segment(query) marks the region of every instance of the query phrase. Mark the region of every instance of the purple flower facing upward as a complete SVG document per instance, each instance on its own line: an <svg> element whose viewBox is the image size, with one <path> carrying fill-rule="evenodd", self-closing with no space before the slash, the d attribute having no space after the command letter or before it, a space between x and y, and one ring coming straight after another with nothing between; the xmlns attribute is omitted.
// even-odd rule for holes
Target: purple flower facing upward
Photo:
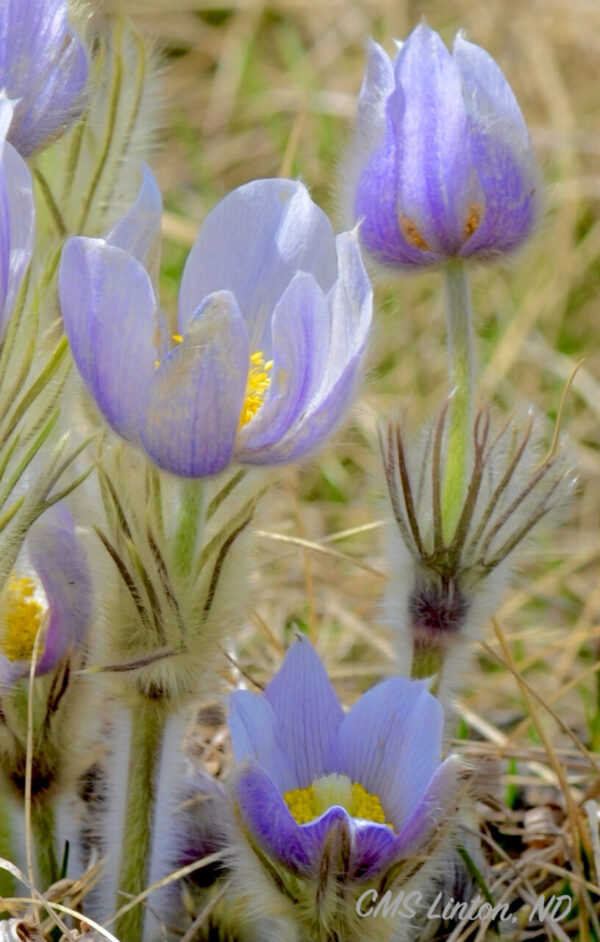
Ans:
<svg viewBox="0 0 600 942"><path fill-rule="evenodd" d="M23 156L28 156L61 134L81 112L88 71L88 61L84 46L68 24L66 0L4 0L0 6L0 88L15 106L14 117L7 138Z"/></svg>
<svg viewBox="0 0 600 942"><path fill-rule="evenodd" d="M13 115L13 103L0 97L0 341L12 312L32 255L35 226L35 212L30 172L22 158L6 139Z"/></svg>
<svg viewBox="0 0 600 942"><path fill-rule="evenodd" d="M525 122L513 93L497 64L487 52L457 34L451 55L436 32L420 24L401 45L393 63L378 43L370 42L366 72L359 98L356 135L345 199L352 219L361 221L361 243L377 263L390 267L428 266L452 257L488 258L518 248L530 235L538 214L538 183L536 167Z"/></svg>
<svg viewBox="0 0 600 942"><path fill-rule="evenodd" d="M42 629L43 635L36 673L42 674L52 670L70 650L81 647L91 618L92 602L92 581L84 549L76 535L72 518L65 506L58 504L41 516L32 526L27 536L24 551L2 590L0 601L0 690L27 674L37 632Z"/></svg>
<svg viewBox="0 0 600 942"><path fill-rule="evenodd" d="M160 195L148 170L136 204L105 240L74 237L67 241L60 264L59 289L65 329L77 367L106 420L123 437L143 448L157 466L182 476L200 477L222 471L233 459L248 464L273 464L292 461L322 445L342 418L355 393L366 348L372 305L371 288L362 263L355 231L335 237L325 214L313 203L302 183L275 179L256 181L231 192L207 217L185 265L180 292L177 332L169 339L156 297L157 245L160 223Z"/></svg>
<svg viewBox="0 0 600 942"><path fill-rule="evenodd" d="M319 658L308 641L302 638L291 647L281 668L261 696L240 690L232 695L229 722L236 762L245 762L235 785L235 797L244 825L264 854L297 874L318 878L325 859L342 866L345 879L363 882L388 869L399 860L422 853L443 829L442 822L454 812L461 777L459 760L454 755L441 762L442 708L422 682L396 677L373 687L345 715Z"/></svg>

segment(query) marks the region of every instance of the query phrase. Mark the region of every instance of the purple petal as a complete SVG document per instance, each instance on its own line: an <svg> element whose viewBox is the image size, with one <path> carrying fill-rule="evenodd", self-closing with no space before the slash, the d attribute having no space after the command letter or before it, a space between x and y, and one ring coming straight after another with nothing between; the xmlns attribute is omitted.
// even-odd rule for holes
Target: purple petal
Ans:
<svg viewBox="0 0 600 942"><path fill-rule="evenodd" d="M458 254L465 257L476 255L483 257L496 255L516 248L530 235L539 214L539 199L538 180L532 167L526 167L516 159L514 151L504 140L489 136L474 129L471 136L471 149L483 195L479 201L481 220L476 230L462 246Z"/></svg>
<svg viewBox="0 0 600 942"><path fill-rule="evenodd" d="M24 161L11 145L4 141L4 134L0 133L0 339L10 317L32 255L35 229L35 211L30 173ZM5 131L12 114L12 104L5 99L0 99L0 123Z"/></svg>
<svg viewBox="0 0 600 942"><path fill-rule="evenodd" d="M331 340L331 320L326 299L321 288L311 275L300 272L294 278L283 294L274 311L271 325L272 335L271 355L274 362L270 384L264 401L256 415L241 431L239 438L238 456L240 461L261 464L286 459L280 444L306 409L314 386L319 383L327 364L327 356Z"/></svg>
<svg viewBox="0 0 600 942"><path fill-rule="evenodd" d="M163 359L151 379L141 435L145 449L158 466L179 475L197 477L214 474L224 469L232 459L248 375L249 347L245 324L232 294L225 291L215 293L204 300L190 324L182 342Z"/></svg>
<svg viewBox="0 0 600 942"><path fill-rule="evenodd" d="M88 69L87 54L83 45L68 25L66 0L5 0L0 6L0 86L10 98L18 100L8 139L22 155L27 156L63 131L81 112Z"/></svg>
<svg viewBox="0 0 600 942"><path fill-rule="evenodd" d="M301 637L291 645L280 669L267 686L264 695L276 715L279 741L285 749L295 771L298 788L308 787L314 779L325 774L327 758L344 714L323 664L308 640Z"/></svg>
<svg viewBox="0 0 600 942"><path fill-rule="evenodd" d="M428 785L424 795L398 834L396 847L394 852L396 856L408 857L419 853L425 848L441 825L449 819L454 812L464 786L464 766L461 759L455 755L451 755L437 768Z"/></svg>
<svg viewBox="0 0 600 942"><path fill-rule="evenodd" d="M367 49L367 59L365 73L358 99L355 146L364 154L370 152L384 132L387 100L394 90L395 86L394 70L390 58L382 47L375 40L369 39Z"/></svg>
<svg viewBox="0 0 600 942"><path fill-rule="evenodd" d="M354 782L358 782L369 792L379 797L387 817L398 831L408 820L426 792L427 787L440 762L443 724L443 713L441 705L428 691L424 683L403 678L393 678L374 687L361 697L344 718L337 735L328 762L328 770L345 774Z"/></svg>
<svg viewBox="0 0 600 942"><path fill-rule="evenodd" d="M400 230L398 207L400 188L400 147L395 115L391 111L398 108L403 93L397 88L393 96L394 101L388 107L385 124L385 137L383 142L374 152L362 171L357 182L354 203L354 218L359 222L361 240L365 248L375 260L384 265L394 265L411 267L431 265L439 259L438 252L418 247Z"/></svg>
<svg viewBox="0 0 600 942"><path fill-rule="evenodd" d="M459 32L454 43L454 57L460 72L463 85L463 93L470 126L472 161L477 170L482 192L481 221L473 235L465 242L459 254L463 256L493 254L509 250L520 244L531 232L539 211L539 184L535 162L526 125L513 92L497 64L483 49L464 40Z"/></svg>
<svg viewBox="0 0 600 942"><path fill-rule="evenodd" d="M157 356L156 342L160 332L160 320L149 276L137 260L119 248L108 245L102 240L73 237L68 240L63 251L59 272L59 293L64 325L76 365L98 406L111 426L125 438L136 442L148 384L154 373L154 363Z"/></svg>
<svg viewBox="0 0 600 942"><path fill-rule="evenodd" d="M262 849L294 870L302 872L309 872L314 868L319 856L319 848L315 844L312 834L306 830L306 826L300 826L292 816L281 794L264 770L257 766L251 764L240 773L233 789L244 822Z"/></svg>
<svg viewBox="0 0 600 942"><path fill-rule="evenodd" d="M179 331L184 333L195 310L205 296L215 291L228 290L233 293L246 322L252 350L267 349L270 342L270 329L266 329L277 302L298 270L312 273L323 289L328 290L335 278L336 266L332 227L326 216L311 200L307 190L301 183L288 180L271 179L255 181L238 188L222 200L206 218L185 265L181 286L179 308Z"/></svg>
<svg viewBox="0 0 600 942"><path fill-rule="evenodd" d="M493 58L482 48L465 40L463 35L460 31L456 36L453 47L453 57L459 71L463 88L463 96L467 113L470 117L475 118L492 134L509 129L513 145L525 153L530 152L530 140L526 124L515 96L503 73Z"/></svg>
<svg viewBox="0 0 600 942"><path fill-rule="evenodd" d="M372 289L361 259L357 233L338 235L336 242L338 257L338 278L327 298L327 311L317 310L317 298L312 301L312 320L308 317L312 298L306 297L302 323L309 323L314 334L303 350L313 361L295 411L289 418L286 434L278 441L274 435L271 442L265 438L256 445L251 422L248 431L248 449L255 448L255 458L243 451L243 460L253 463L271 463L295 460L323 445L343 418L354 397L361 374L372 316ZM289 316L287 330L291 336L299 333L290 309L283 317ZM284 370L292 369L294 355L301 364L301 352L293 351L284 362ZM273 353L276 372L280 362L274 334ZM257 421L268 405L266 401L257 416Z"/></svg>
<svg viewBox="0 0 600 942"><path fill-rule="evenodd" d="M399 153L400 164L398 213L404 220L415 225L424 241L435 251L454 255L464 240L465 209L471 196L473 172L469 156L469 128L462 96L461 76L454 61L438 34L421 24L412 32L398 56L395 65L397 83L404 91L404 100L399 129L400 136Z"/></svg>
<svg viewBox="0 0 600 942"><path fill-rule="evenodd" d="M125 215L112 229L106 238L108 244L121 248L140 261L149 274L156 293L160 263L161 233L162 199L159 187L148 165L142 164L142 182L135 202Z"/></svg>
<svg viewBox="0 0 600 942"><path fill-rule="evenodd" d="M90 623L92 611L92 580L85 550L77 536L72 518L65 506L58 504L44 513L33 525L27 536L26 547L32 563L40 578L49 605L49 619L46 631L44 651L38 664L38 673L43 673L53 668L69 649L81 646Z"/></svg>
<svg viewBox="0 0 600 942"><path fill-rule="evenodd" d="M253 759L262 767L281 792L298 788L298 783L293 769L279 742L277 720L273 709L264 696L241 690L233 693L230 697L230 709L228 719L235 761L239 763L247 759Z"/></svg>

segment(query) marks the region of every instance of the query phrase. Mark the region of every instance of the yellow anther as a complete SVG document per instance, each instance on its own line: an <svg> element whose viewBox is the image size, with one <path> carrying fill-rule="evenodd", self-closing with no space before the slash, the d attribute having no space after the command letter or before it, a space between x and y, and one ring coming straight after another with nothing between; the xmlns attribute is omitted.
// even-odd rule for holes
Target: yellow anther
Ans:
<svg viewBox="0 0 600 942"><path fill-rule="evenodd" d="M172 337L173 341L177 343L181 343L183 340L183 335L179 334L173 334Z"/></svg>
<svg viewBox="0 0 600 942"><path fill-rule="evenodd" d="M36 587L32 579L28 577L17 578L12 574L2 594L0 617L0 652L10 661L30 660L37 633L40 627L44 611L42 604L35 596Z"/></svg>
<svg viewBox="0 0 600 942"><path fill-rule="evenodd" d="M392 827L391 823L387 821L379 796L369 793L360 783L352 783L347 776L334 773L317 779L308 787L284 792L284 798L292 815L298 823L303 824L310 822L335 805L345 808L352 817L359 818Z"/></svg>
<svg viewBox="0 0 600 942"><path fill-rule="evenodd" d="M241 428L252 419L259 409L263 402L264 396L272 380L268 375L273 365L273 360L265 362L263 351L256 351L250 355L250 366L247 380L246 393L240 416L239 424Z"/></svg>
<svg viewBox="0 0 600 942"><path fill-rule="evenodd" d="M483 214L483 207L479 203L474 203L470 205L465 222L464 230L465 242L479 227Z"/></svg>
<svg viewBox="0 0 600 942"><path fill-rule="evenodd" d="M160 362L158 359L154 361L154 367L157 368L159 367L160 363Z"/></svg>
<svg viewBox="0 0 600 942"><path fill-rule="evenodd" d="M400 225L403 233L409 243L414 247L423 251L429 251L430 248L427 242L422 235L414 222L406 216L402 216L400 219Z"/></svg>

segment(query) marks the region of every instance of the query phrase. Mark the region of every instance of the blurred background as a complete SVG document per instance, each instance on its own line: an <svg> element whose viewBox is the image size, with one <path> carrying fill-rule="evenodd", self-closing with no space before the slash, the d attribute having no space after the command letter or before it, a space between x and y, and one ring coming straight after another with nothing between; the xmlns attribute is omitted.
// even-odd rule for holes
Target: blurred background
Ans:
<svg viewBox="0 0 600 942"><path fill-rule="evenodd" d="M501 415L531 406L545 424L550 442L562 392L574 365L585 358L565 405L565 443L581 473L578 492L563 521L528 546L497 616L520 674L532 690L540 712L536 724L490 627L485 625L460 702L457 734L466 753L500 756L511 826L522 827L531 808L558 805L554 757L540 738L540 723L561 761L577 801L597 793L598 767L584 757L600 747L600 692L598 655L600 634L600 168L600 4L595 0L421 0L246 0L198 4L195 0L105 0L105 9L129 14L164 56L162 129L153 164L165 195L163 297L166 308L175 308L179 275L188 250L206 213L228 190L253 178L280 175L301 176L317 202L336 219L336 176L350 136L369 34L393 52L392 37L403 38L423 18L450 43L459 28L494 56L513 87L529 127L546 183L546 208L538 232L526 249L501 267L474 268L473 285L480 368L480 400L494 400ZM443 291L440 274L433 272L376 285L377 320L367 381L353 418L325 453L306 467L286 470L264 513L257 536L261 557L255 616L247 627L240 656L245 670L262 681L271 675L295 626L316 640L347 700L394 669L379 602L386 578L381 474L372 417L401 413L414 428L434 413L446 392Z"/></svg>

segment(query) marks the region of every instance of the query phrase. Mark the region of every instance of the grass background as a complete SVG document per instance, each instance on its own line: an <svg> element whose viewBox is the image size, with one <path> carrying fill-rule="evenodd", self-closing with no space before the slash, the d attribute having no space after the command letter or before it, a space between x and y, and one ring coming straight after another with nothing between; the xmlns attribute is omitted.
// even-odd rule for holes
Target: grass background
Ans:
<svg viewBox="0 0 600 942"><path fill-rule="evenodd" d="M586 818L583 802L599 794L600 696L598 653L600 633L599 527L600 311L600 3L583 0L493 0L477 3L455 0L421 2L280 0L198 4L192 0L119 0L106 8L128 12L167 56L162 134L154 165L166 198L163 299L173 307L184 257L206 212L231 188L259 176L300 175L316 199L335 219L337 172L347 144L364 66L366 37L372 35L392 52L392 37L404 37L423 18L449 42L459 28L494 56L509 79L528 122L546 183L546 208L538 232L527 248L504 266L473 270L481 400L494 400L502 412L532 404L551 432L564 384L576 362L586 357L565 407L566 444L581 472L578 493L561 526L528 546L497 616L504 643L485 625L459 701L458 748L471 758L492 757L502 775L499 806L479 805L486 837L502 846L491 855L494 900L515 880L512 895L569 890L578 901L566 923L534 933L525 923L514 937L598 939L598 853L593 850L599 827ZM306 629L316 641L347 700L394 669L378 603L385 583L381 509L382 479L373 433L373 414L384 416L407 408L415 423L433 413L446 391L442 278L435 272L376 285L376 318L368 379L351 423L326 452L307 467L287 470L267 507L258 538L261 556L256 613L243 638L242 663L252 676L264 681L276 668L294 625ZM485 937L485 925L451 937Z"/></svg>

